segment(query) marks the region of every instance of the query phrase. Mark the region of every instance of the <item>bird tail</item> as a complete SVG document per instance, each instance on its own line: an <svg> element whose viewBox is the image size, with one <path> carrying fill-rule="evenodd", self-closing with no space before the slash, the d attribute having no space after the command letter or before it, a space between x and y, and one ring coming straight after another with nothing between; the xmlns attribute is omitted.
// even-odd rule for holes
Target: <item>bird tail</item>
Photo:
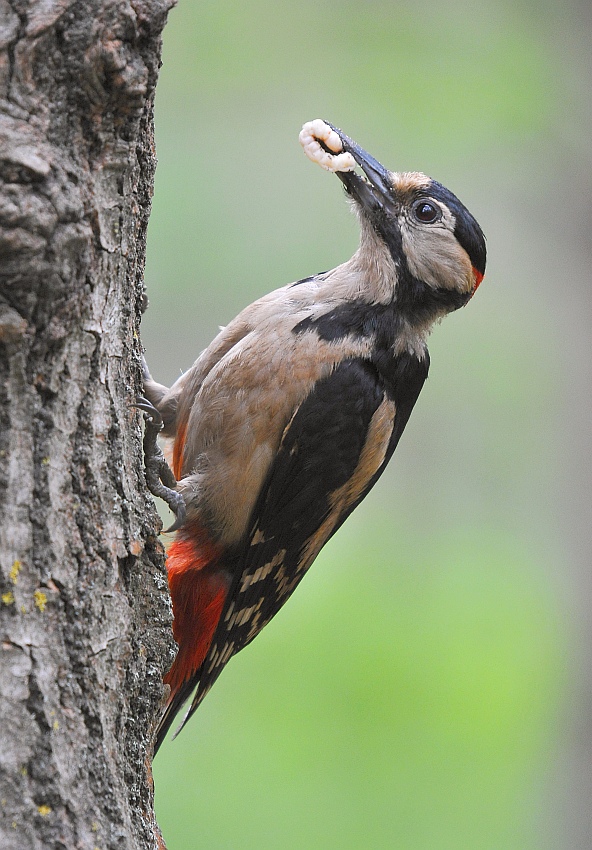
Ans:
<svg viewBox="0 0 592 850"><path fill-rule="evenodd" d="M155 735L153 750L153 757L156 755L178 713L193 691L195 684L192 680L184 683L176 693L172 692L168 700L163 714L158 724Z"/></svg>
<svg viewBox="0 0 592 850"><path fill-rule="evenodd" d="M223 610L230 583L230 576L220 565L220 547L213 544L204 529L194 523L189 523L181 529L169 550L166 563L173 610L173 634L178 646L178 654L163 681L172 688L164 712L157 728L154 753L156 753L175 717L199 681L202 666L206 657Z"/></svg>

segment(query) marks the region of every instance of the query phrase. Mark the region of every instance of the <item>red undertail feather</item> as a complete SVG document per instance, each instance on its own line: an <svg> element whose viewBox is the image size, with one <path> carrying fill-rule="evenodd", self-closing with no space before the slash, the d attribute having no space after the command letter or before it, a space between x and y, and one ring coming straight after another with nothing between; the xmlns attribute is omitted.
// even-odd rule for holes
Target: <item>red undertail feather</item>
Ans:
<svg viewBox="0 0 592 850"><path fill-rule="evenodd" d="M163 679L171 688L170 702L183 685L197 673L205 658L222 612L229 585L229 576L219 565L220 549L212 543L204 530L194 524L184 527L170 547L167 558L168 578L173 608L173 635L179 646L178 654L171 668Z"/></svg>

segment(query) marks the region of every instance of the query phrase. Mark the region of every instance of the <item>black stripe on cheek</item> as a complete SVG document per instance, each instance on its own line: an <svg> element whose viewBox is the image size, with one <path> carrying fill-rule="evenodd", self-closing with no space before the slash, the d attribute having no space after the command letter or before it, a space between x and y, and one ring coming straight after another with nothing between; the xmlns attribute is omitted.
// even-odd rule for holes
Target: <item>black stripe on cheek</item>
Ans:
<svg viewBox="0 0 592 850"><path fill-rule="evenodd" d="M412 324L419 324L446 313L453 312L468 303L472 293L461 292L457 290L444 288L434 288L410 274L406 261L401 264L401 280L397 290L397 304L402 314Z"/></svg>
<svg viewBox="0 0 592 850"><path fill-rule="evenodd" d="M471 293L464 293L453 289L432 287L411 273L403 247L401 231L397 222L382 213L375 219L375 226L388 248L397 270L398 277L395 298L397 313L412 324L417 324L456 310L465 305L470 299Z"/></svg>

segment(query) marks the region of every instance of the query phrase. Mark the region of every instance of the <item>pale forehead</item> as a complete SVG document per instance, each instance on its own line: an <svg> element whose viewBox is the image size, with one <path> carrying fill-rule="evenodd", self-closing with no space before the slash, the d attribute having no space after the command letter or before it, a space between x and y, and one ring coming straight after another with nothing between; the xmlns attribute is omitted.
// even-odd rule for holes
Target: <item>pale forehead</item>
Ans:
<svg viewBox="0 0 592 850"><path fill-rule="evenodd" d="M421 172L395 172L391 174L394 190L402 195L409 194L415 194L419 190L424 190L428 188L432 182L431 179Z"/></svg>

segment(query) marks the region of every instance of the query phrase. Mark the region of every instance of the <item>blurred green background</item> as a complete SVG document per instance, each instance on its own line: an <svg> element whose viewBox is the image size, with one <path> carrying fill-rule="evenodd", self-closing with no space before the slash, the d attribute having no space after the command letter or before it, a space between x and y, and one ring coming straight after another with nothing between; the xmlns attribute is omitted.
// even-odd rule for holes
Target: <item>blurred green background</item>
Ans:
<svg viewBox="0 0 592 850"><path fill-rule="evenodd" d="M448 317L431 337L432 370L394 460L373 492L321 554L296 594L252 646L233 660L181 738L165 743L154 765L157 813L169 850L295 849L508 850L592 847L590 691L590 377L590 200L592 177L590 115L592 11L589 2L388 2L180 0L165 29L162 73L156 99L158 170L149 236L147 278L150 306L143 322L143 340L155 379L170 384L243 306L273 288L344 261L356 250L358 230L338 180L307 161L296 139L302 122L321 116L337 124L392 170L423 170L456 192L479 220L488 237L488 277L467 309Z"/></svg>

